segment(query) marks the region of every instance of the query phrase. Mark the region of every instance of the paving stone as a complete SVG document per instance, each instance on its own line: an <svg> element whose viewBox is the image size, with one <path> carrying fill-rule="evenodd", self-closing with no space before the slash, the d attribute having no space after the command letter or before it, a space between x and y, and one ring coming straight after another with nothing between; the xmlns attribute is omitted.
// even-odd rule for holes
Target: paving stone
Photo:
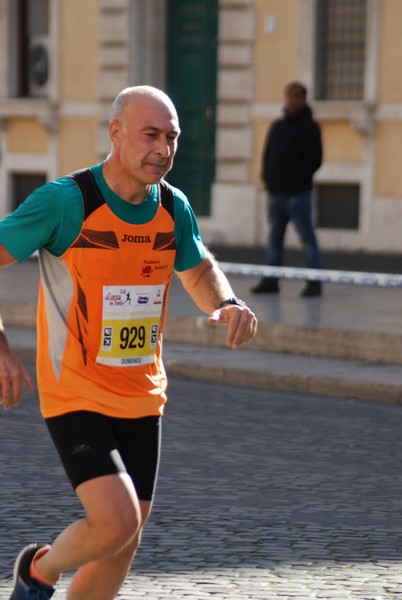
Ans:
<svg viewBox="0 0 402 600"><path fill-rule="evenodd" d="M396 406L290 394L172 379L164 424L162 459L155 506L136 561L118 597L122 600L300 600L315 599L338 600L397 600L402 594L402 479L401 475L402 441L400 434L401 406ZM20 407L0 417L0 599L10 596L13 561L21 546L32 541L49 542L64 527L83 513L62 471L38 411L36 396L26 394ZM54 599L63 600L72 574L64 575Z"/></svg>

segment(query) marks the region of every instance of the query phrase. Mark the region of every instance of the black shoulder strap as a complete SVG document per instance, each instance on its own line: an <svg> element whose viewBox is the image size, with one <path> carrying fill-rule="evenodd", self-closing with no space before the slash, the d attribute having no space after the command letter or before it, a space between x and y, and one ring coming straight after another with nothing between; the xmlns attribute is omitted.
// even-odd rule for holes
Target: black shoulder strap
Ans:
<svg viewBox="0 0 402 600"><path fill-rule="evenodd" d="M105 201L96 183L93 175L90 169L87 168L73 172L69 175L77 184L82 194L84 202L84 220L93 212L102 205ZM161 181L159 185L161 205L168 211L174 221L174 196L170 185L166 181Z"/></svg>
<svg viewBox="0 0 402 600"><path fill-rule="evenodd" d="M81 191L84 203L84 220L105 202L105 201L96 183L93 175L90 169L86 168L74 172L69 175L77 184Z"/></svg>
<svg viewBox="0 0 402 600"><path fill-rule="evenodd" d="M161 205L168 211L174 221L174 197L173 192L170 185L166 181L162 180L159 185Z"/></svg>

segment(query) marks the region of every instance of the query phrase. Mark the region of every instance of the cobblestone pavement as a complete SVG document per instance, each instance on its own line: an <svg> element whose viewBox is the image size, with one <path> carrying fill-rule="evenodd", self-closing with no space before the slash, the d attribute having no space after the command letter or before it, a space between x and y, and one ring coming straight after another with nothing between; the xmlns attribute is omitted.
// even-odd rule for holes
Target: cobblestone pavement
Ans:
<svg viewBox="0 0 402 600"><path fill-rule="evenodd" d="M126 600L227 600L322 599L385 600L402 598L402 446L400 406L315 397L171 379L170 399L165 418L162 462L155 506L136 562L118 598ZM0 415L0 599L9 600L13 560L22 545L32 541L47 542L82 512L65 479L39 415L36 398L27 394L20 408ZM64 575L54 599L62 600L70 576Z"/></svg>

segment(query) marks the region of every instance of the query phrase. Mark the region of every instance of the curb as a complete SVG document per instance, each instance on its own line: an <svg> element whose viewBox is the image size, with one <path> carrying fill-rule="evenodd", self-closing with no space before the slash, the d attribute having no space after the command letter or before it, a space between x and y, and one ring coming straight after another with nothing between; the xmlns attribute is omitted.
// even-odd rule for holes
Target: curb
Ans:
<svg viewBox="0 0 402 600"><path fill-rule="evenodd" d="M286 363L286 357L299 355L351 360L370 361L386 365L402 365L402 336L387 334L342 331L330 329L317 329L279 324L260 323L258 335L243 348L246 356L248 350L283 354L284 371L278 372L268 366L269 359L263 369L252 367L253 361L250 355L250 368L234 365L216 366L200 359L195 362L190 347L194 343L201 348L225 348L225 328L208 325L206 317L189 317L169 316L166 321L164 336L165 341L189 346L179 358L165 358L164 363L169 376L270 390L347 398L393 404L402 404L402 385L369 382L340 376L294 374ZM33 329L36 324L36 305L32 303L16 302L0 302L0 310L7 325ZM22 362L36 363L36 348L32 346L22 346L21 341L11 347Z"/></svg>
<svg viewBox="0 0 402 600"><path fill-rule="evenodd" d="M388 364L402 364L402 335L371 332L347 331L325 328L312 328L283 324L259 323L257 336L245 345L247 349L264 351L296 354L377 362ZM223 327L207 325L207 317L191 317L169 316L166 321L164 332L165 339L174 342L214 346L225 346L225 332Z"/></svg>
<svg viewBox="0 0 402 600"><path fill-rule="evenodd" d="M165 367L169 378L175 377L263 389L270 391L277 391L308 394L377 402L387 404L402 404L402 387L393 385L367 383L363 381L349 380L342 378L321 377L296 375L292 373L277 373L273 371L260 371L227 367L213 367L197 362L191 362L191 357L188 361L169 359L164 360ZM36 363L36 348L13 348L14 353L22 362Z"/></svg>
<svg viewBox="0 0 402 600"><path fill-rule="evenodd" d="M331 358L338 358L359 360L389 364L402 364L402 335L372 332L354 331L347 331L325 328L312 328L276 323L259 323L257 336L244 347L254 350L288 353ZM164 338L168 341L213 346L225 346L225 331L223 327L207 325L207 317L202 316L190 317L167 315L164 331ZM36 328L36 303L0 301L0 312L6 325L31 328Z"/></svg>
<svg viewBox="0 0 402 600"><path fill-rule="evenodd" d="M388 404L402 404L402 387L382 384L375 384L328 377L313 377L271 372L264 372L241 370L234 368L227 368L211 367L189 362L184 363L168 360L164 362L169 377L181 377L187 379L201 380L232 385L236 385L276 391L299 393L352 399L356 400L373 401Z"/></svg>
<svg viewBox="0 0 402 600"><path fill-rule="evenodd" d="M14 302L8 301L0 301L0 313L4 323L7 325L28 328L36 328L37 307L36 303L24 302L18 301Z"/></svg>

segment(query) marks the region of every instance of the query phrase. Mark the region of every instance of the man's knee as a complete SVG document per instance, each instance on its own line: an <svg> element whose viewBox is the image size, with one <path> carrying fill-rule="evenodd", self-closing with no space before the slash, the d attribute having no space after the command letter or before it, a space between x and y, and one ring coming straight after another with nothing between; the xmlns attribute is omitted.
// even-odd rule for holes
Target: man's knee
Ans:
<svg viewBox="0 0 402 600"><path fill-rule="evenodd" d="M141 509L131 481L127 475L101 477L96 480L90 481L77 488L77 492L85 508L87 525L97 547L99 556L111 554L117 552L135 538L140 529L142 521Z"/></svg>
<svg viewBox="0 0 402 600"><path fill-rule="evenodd" d="M139 533L141 525L141 521L139 512L134 506L126 509L124 512L114 512L110 514L103 520L99 524L97 528L106 554L117 552L131 542Z"/></svg>
<svg viewBox="0 0 402 600"><path fill-rule="evenodd" d="M109 556L118 552L130 543L134 541L140 531L141 523L140 515L135 506L127 507L123 510L114 510L112 506L104 510L102 514L98 513L96 516L87 515L88 533L94 546L95 554L98 558Z"/></svg>

